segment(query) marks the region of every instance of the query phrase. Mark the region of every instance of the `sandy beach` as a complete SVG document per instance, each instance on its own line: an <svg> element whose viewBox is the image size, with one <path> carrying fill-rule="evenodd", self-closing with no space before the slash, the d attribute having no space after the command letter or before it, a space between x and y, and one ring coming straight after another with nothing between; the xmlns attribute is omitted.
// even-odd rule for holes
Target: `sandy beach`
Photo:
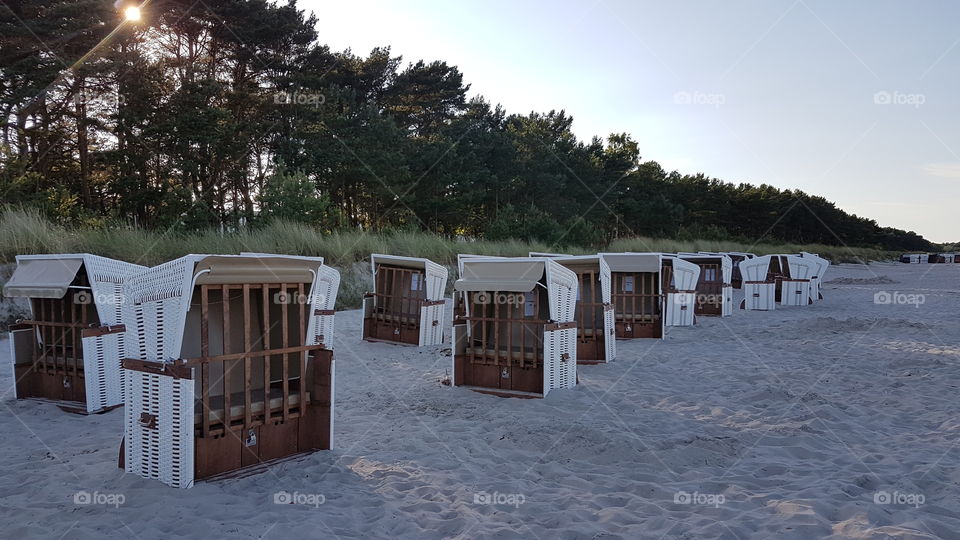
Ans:
<svg viewBox="0 0 960 540"><path fill-rule="evenodd" d="M699 318L695 328L670 328L665 340L620 341L617 360L607 365L580 366L577 389L555 391L542 401L498 398L442 384L450 374L450 347L417 348L361 341L359 310L337 313L335 450L298 457L244 478L199 483L190 490L177 490L117 469L123 411L90 416L71 415L50 404L14 400L7 338L0 339L0 516L6 538L539 538L798 539L821 538L960 538L960 417L957 413L960 357L960 265L881 264L831 266L818 304L766 312L736 312L729 318Z"/></svg>

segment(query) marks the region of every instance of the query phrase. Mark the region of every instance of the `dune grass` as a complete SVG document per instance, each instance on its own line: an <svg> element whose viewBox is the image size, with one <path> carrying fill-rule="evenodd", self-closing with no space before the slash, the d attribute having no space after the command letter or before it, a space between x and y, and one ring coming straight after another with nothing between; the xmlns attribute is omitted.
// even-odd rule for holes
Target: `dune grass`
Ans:
<svg viewBox="0 0 960 540"><path fill-rule="evenodd" d="M531 251L576 254L628 251L644 252L713 251L749 251L757 254L811 252L818 253L834 262L864 262L894 259L900 254L869 248L849 248L838 246L763 243L751 245L740 242L695 240L691 241L639 237L615 240L606 246L552 246L544 243L520 241L456 240L425 232L388 232L342 231L322 233L303 223L276 222L263 227L227 232L212 229L198 232L147 230L130 226L68 228L51 222L34 210L15 208L0 209L0 263L12 263L17 254L61 253L90 253L150 266L190 253L233 254L243 251L322 256L331 265L341 270L342 280L337 309L355 308L360 305L363 293L370 287L369 267L362 263L372 253L425 257L454 269L457 253L505 256L525 256Z"/></svg>
<svg viewBox="0 0 960 540"><path fill-rule="evenodd" d="M149 266L158 264L190 253L235 254L242 251L323 256L328 264L341 270L342 279L337 309L355 308L360 305L363 293L370 288L370 268L362 262L372 253L425 257L454 269L457 253L505 256L525 256L531 251L576 254L607 252L747 251L759 254L814 252L834 262L865 262L894 259L900 254L869 248L848 248L839 246L762 243L754 245L731 241L681 240L638 237L615 240L606 246L552 246L544 243L520 241L456 240L425 232L372 232L343 230L331 233L321 233L308 225L289 222L276 222L263 227L227 232L212 229L198 232L171 231L153 231L130 226L68 228L51 222L34 210L15 208L0 209L0 263L12 263L17 254L62 253L90 253Z"/></svg>
<svg viewBox="0 0 960 540"><path fill-rule="evenodd" d="M442 264L454 264L457 253L468 253L505 256L525 256L529 251L558 252L576 254L627 251L748 251L760 254L777 253L815 252L834 262L864 262L895 259L899 254L870 248L850 248L839 246L762 243L752 245L740 242L696 240L692 241L638 237L615 240L606 246L551 246L543 243L516 240L496 241L479 240L471 241L456 240L425 232L373 232L345 230L324 234L305 224L286 222L276 222L263 227L227 232L212 230L196 232L170 231L152 231L130 226L117 226L106 228L68 228L52 223L33 210L14 208L0 209L0 262L12 262L17 254L87 252L146 265L153 265L190 253L230 254L245 251L322 256L333 266L350 267L355 262L368 259L370 253L383 253L430 258Z"/></svg>

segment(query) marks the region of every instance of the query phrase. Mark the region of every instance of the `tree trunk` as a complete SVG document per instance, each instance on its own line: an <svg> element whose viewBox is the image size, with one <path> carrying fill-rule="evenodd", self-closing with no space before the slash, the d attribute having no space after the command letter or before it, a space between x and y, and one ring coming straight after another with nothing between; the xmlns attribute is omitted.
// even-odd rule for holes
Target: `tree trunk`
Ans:
<svg viewBox="0 0 960 540"><path fill-rule="evenodd" d="M88 209L92 209L92 201L89 181L90 173L89 150L87 123L85 79L78 75L74 94L75 98L75 107L77 131L77 142L80 170L80 174L81 194L83 199L84 207Z"/></svg>

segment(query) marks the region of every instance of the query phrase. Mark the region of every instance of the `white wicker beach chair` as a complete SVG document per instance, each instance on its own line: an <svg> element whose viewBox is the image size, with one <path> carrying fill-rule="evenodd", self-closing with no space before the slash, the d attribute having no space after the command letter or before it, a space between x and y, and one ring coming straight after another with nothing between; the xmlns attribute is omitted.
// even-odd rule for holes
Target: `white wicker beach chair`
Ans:
<svg viewBox="0 0 960 540"><path fill-rule="evenodd" d="M770 269L771 255L766 255L742 260L738 264L742 280L742 287L744 291L744 299L741 305L741 309L767 311L775 309L776 299L776 282L767 276Z"/></svg>
<svg viewBox="0 0 960 540"><path fill-rule="evenodd" d="M611 300L614 306L615 322L615 334L618 339L649 338L663 339L666 321L665 313L665 290L662 282L663 270L663 256L659 253L600 253L611 272Z"/></svg>
<svg viewBox="0 0 960 540"><path fill-rule="evenodd" d="M374 291L365 295L363 302L363 339L404 343L422 346L443 344L445 302L444 297L448 275L446 268L427 259L377 254L372 254L371 265L374 284Z"/></svg>
<svg viewBox="0 0 960 540"><path fill-rule="evenodd" d="M665 305L665 326L694 326L695 316L697 297L697 284L701 274L701 269L698 265L673 255L664 254L663 259L665 267L669 263L670 281L666 286Z"/></svg>
<svg viewBox="0 0 960 540"><path fill-rule="evenodd" d="M132 273L142 270L142 266L88 254L58 254L54 255L22 255L17 257L17 268L4 288L5 296L24 298L30 300L31 320L12 325L10 333L11 356L14 370L16 397L49 400L72 412L97 413L122 405L124 388L121 361L124 353L123 330L121 313L125 298L122 292L123 281Z"/></svg>
<svg viewBox="0 0 960 540"><path fill-rule="evenodd" d="M529 257L549 257L576 273L578 278L578 292L576 313L577 331L577 364L593 364L613 361L616 356L616 344L614 307L611 300L611 274L608 264L600 255L575 256L540 252L530 252Z"/></svg>
<svg viewBox="0 0 960 540"><path fill-rule="evenodd" d="M462 275L455 285L456 293L464 296L465 314L453 326L453 384L500 395L545 396L552 390L575 387L576 383L577 339L575 312L578 288L577 275L557 262L547 258L473 258L462 260Z"/></svg>
<svg viewBox="0 0 960 540"><path fill-rule="evenodd" d="M334 383L335 365L332 352L334 309L340 278L337 271L324 265L321 258L258 254L235 255L189 255L140 272L128 279L123 290L128 299L122 315L127 328L125 435L122 463L125 471L181 488L191 487L194 481L301 452L330 448L333 444Z"/></svg>
<svg viewBox="0 0 960 540"><path fill-rule="evenodd" d="M805 259L810 259L815 265L814 275L810 279L811 286L810 297L811 301L815 302L823 299L822 290L822 283L826 272L830 265L829 261L815 254L805 252L801 252L801 256Z"/></svg>
<svg viewBox="0 0 960 540"><path fill-rule="evenodd" d="M781 271L788 270L788 274L778 278L780 285L780 304L786 306L804 306L812 303L811 294L811 278L816 275L817 264L810 258L804 258L798 255L780 255L781 265Z"/></svg>
<svg viewBox="0 0 960 540"><path fill-rule="evenodd" d="M696 311L697 315L726 317L732 315L733 307L733 274L734 266L732 258L725 253L711 252L684 252L677 254L680 258L696 264L702 269L697 285L697 302Z"/></svg>

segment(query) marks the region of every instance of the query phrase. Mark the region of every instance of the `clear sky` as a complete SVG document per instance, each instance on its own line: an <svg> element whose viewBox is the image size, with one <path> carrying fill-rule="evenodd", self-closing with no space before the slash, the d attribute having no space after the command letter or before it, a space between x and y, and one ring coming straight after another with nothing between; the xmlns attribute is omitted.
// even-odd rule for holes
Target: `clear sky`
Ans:
<svg viewBox="0 0 960 540"><path fill-rule="evenodd" d="M321 42L365 56L373 47L388 45L406 61L439 59L460 67L472 91L514 113L564 109L574 117L574 129L581 138L626 131L639 141L642 156L684 173L702 173L732 182L765 183L823 196L850 212L877 220L882 225L916 231L936 243L960 240L960 1L816 0L610 0L558 1L352 0L341 2L301 0L298 5L317 14Z"/></svg>

